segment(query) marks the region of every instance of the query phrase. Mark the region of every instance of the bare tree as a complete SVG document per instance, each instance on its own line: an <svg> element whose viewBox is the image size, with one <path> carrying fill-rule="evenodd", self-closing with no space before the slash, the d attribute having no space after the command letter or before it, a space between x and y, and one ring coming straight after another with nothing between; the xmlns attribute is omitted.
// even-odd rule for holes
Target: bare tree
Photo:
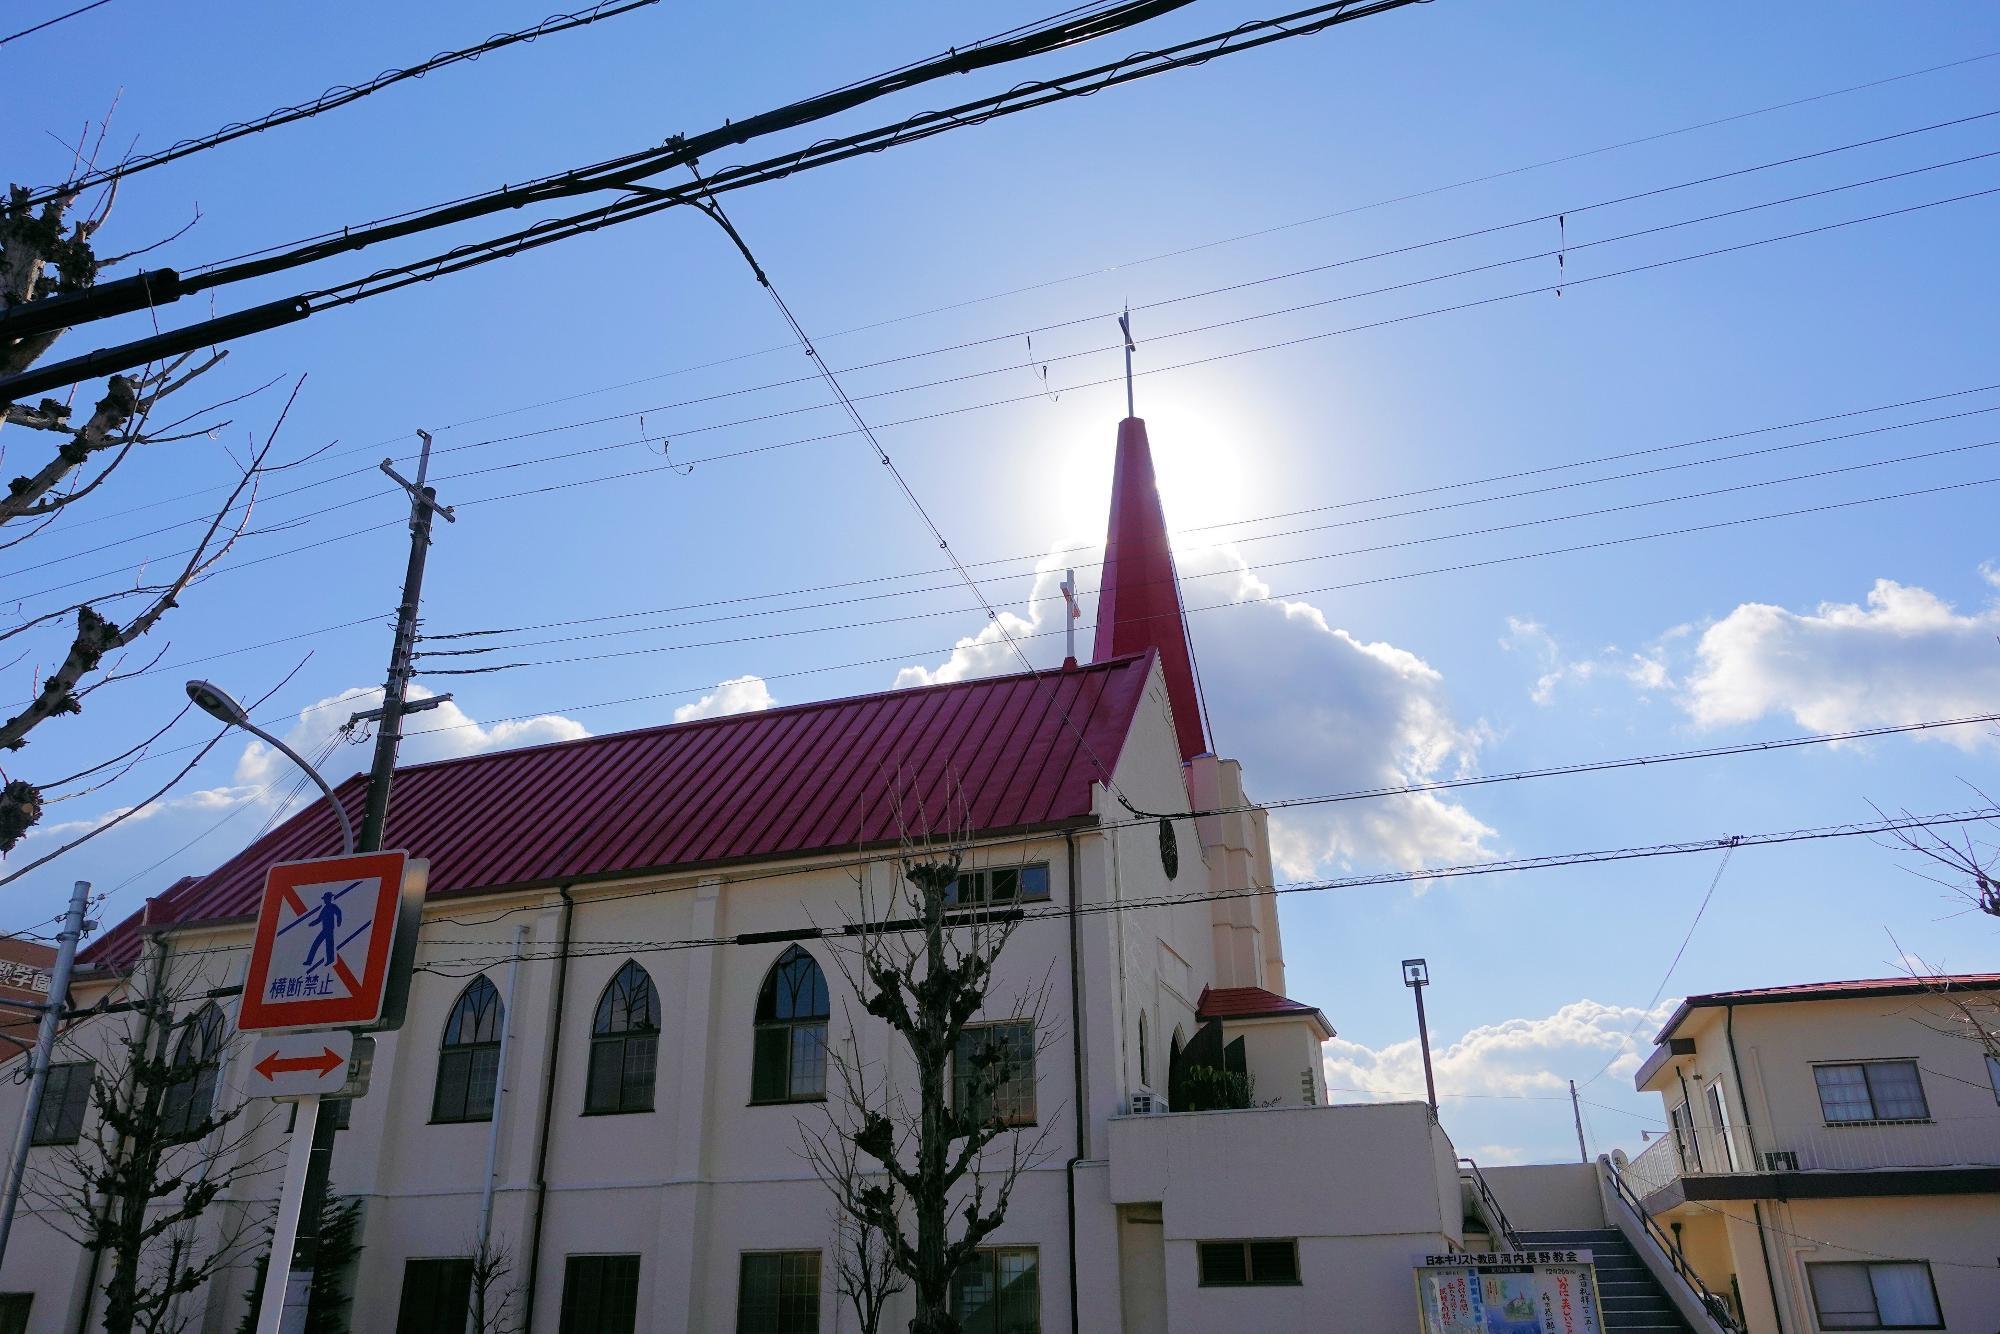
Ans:
<svg viewBox="0 0 2000 1334"><path fill-rule="evenodd" d="M220 1106L220 1076L230 1035L217 1008L201 1002L192 971L176 980L163 947L155 945L146 991L129 1012L85 1019L65 1037L65 1048L95 1062L87 1113L75 1139L42 1161L25 1186L61 1230L103 1263L103 1326L107 1334L174 1334L189 1324L184 1300L241 1260L254 1245L259 1228L251 1214L215 1208L239 1184L277 1166L275 1150L257 1145L271 1103Z"/></svg>
<svg viewBox="0 0 2000 1334"><path fill-rule="evenodd" d="M0 625L0 650L15 653L9 667L27 665L33 673L25 708L0 722L0 751L19 751L38 727L56 718L81 712L89 695L157 663L127 663L125 656L199 582L213 572L247 530L260 478L266 473L275 427L263 447L233 460L240 475L192 547L175 554L158 580L138 572L126 585L112 582L68 604L13 612L11 623ZM0 552L49 532L91 496L141 448L216 437L231 424L220 412L269 385L158 423L159 406L222 361L225 353L188 354L109 378L89 415L79 423L68 401L45 397L35 404L0 403L0 426L50 436L48 445L0 493ZM35 193L15 184L0 205L0 375L13 375L34 365L65 332L59 318L33 321L26 333L10 333L45 303L85 297L104 271L145 252L101 257L96 242L116 200L115 178L87 204L73 191L35 201ZM63 778L35 781L0 772L0 855L12 850L41 819L47 803L101 789L120 779L173 724L118 755ZM95 167L110 117L87 152L80 138L73 165Z"/></svg>
<svg viewBox="0 0 2000 1334"><path fill-rule="evenodd" d="M1891 845L1913 855L1915 874L1945 889L1950 897L1960 900L1965 911L2000 919L2000 846L1980 841L1980 826L1970 824L1937 828L1900 828L1889 831ZM1972 992L1953 985L1947 973L1903 949L1890 934L1908 972L1944 1003L1951 1015L1943 1026L1925 1021L1933 1030L1979 1044L1988 1056L2000 1061L2000 1000L1991 991ZM2000 806L1981 791L1979 796L2000 821Z"/></svg>
<svg viewBox="0 0 2000 1334"><path fill-rule="evenodd" d="M995 967L1021 917L1019 912L956 894L969 839L961 830L945 843L905 834L899 887L879 896L865 872L858 880L862 909L833 950L836 965L866 1013L885 1023L914 1066L914 1081L906 1088L885 1069L871 1072L851 1042L828 1051L841 1088L824 1133L807 1133L806 1154L833 1195L844 1250L835 1270L856 1310L876 1313L904 1279L916 1298L911 1334L956 1334L960 1327L951 1309L952 1282L1002 1222L1020 1177L1044 1156L1051 1118L1035 1116L1034 1059L1055 1042L1045 1023L1050 980L1006 1001L995 996Z"/></svg>
<svg viewBox="0 0 2000 1334"><path fill-rule="evenodd" d="M511 1248L502 1240L490 1237L482 1241L475 1239L471 1249L471 1320L468 1328L475 1334L513 1334L520 1324L514 1305L518 1292L513 1280L514 1258Z"/></svg>

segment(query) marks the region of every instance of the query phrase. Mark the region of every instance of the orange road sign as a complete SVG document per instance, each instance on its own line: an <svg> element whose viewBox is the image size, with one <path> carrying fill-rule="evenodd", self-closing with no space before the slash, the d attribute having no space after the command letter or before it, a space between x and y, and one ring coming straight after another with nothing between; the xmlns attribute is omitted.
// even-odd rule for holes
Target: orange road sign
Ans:
<svg viewBox="0 0 2000 1334"><path fill-rule="evenodd" d="M405 875L410 860L402 850L279 864L268 872L237 1025L245 1032L308 1028L366 1026L381 1017L389 984Z"/></svg>

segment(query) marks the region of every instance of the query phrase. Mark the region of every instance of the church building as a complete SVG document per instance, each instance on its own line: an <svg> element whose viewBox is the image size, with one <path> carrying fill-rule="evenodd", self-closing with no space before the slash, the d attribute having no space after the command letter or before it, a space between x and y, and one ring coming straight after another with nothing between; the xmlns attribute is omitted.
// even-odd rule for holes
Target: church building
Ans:
<svg viewBox="0 0 2000 1334"><path fill-rule="evenodd" d="M952 836L964 847L956 904L1020 912L983 1020L1004 1025L1022 1060L997 1098L1034 1154L1000 1226L955 1285L957 1315L972 1334L1204 1334L1413 1328L1412 1257L1461 1247L1467 1210L1455 1151L1425 1102L1330 1103L1320 1048L1334 1033L1318 999L1289 993L1267 828L1238 763L1212 751L1144 421L1120 424L1094 649L1087 663L764 710L400 768L394 778L386 843L429 861L429 890L406 1020L378 1038L368 1093L340 1107L330 1188L359 1207L347 1326L374 1334L464 1334L481 1232L507 1260L487 1299L509 1328L557 1334L850 1334L861 1327L836 1282L840 1241L831 1197L800 1149L841 1097L837 1055L906 1081L911 1058L856 1002L836 959L864 898L894 892L906 838ZM338 827L323 801L302 810L206 875L183 879L84 950L73 1004L117 1003L170 978L179 1008L165 1050L185 1073L185 1102L227 1107L247 1097L234 1009L267 867L340 851ZM100 1328L102 1275L31 1181L89 1133L88 1098L43 1104L22 1212L0 1270L0 1329L69 1334ZM187 1329L227 1334L244 1320L257 1254L251 1249L181 1301ZM64 1038L51 1086L83 1088L112 1050L110 1015L77 1023ZM279 1187L276 1171L235 1177L199 1227L261 1226ZM286 1108L258 1099L231 1128L239 1154L283 1156ZM335 793L358 820L366 781L357 775ZM906 1328L910 1296L891 1298L882 1330ZM0 1121L18 1118L23 1089L0 1086Z"/></svg>

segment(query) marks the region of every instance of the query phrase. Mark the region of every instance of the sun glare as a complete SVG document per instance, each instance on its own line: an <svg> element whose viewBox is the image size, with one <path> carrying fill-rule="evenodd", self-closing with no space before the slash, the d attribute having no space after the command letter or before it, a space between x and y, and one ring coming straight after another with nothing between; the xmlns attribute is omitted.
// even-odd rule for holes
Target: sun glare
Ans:
<svg viewBox="0 0 2000 1334"><path fill-rule="evenodd" d="M1168 526L1177 533L1202 525L1243 518L1254 512L1262 488L1254 471L1266 453L1261 435L1244 414L1217 412L1205 398L1174 392L1165 386L1143 384L1139 415L1145 420ZM1076 423L1060 443L1062 532L1079 540L1101 541L1105 529L1117 427L1116 420L1104 419ZM1199 544L1199 534L1182 541Z"/></svg>

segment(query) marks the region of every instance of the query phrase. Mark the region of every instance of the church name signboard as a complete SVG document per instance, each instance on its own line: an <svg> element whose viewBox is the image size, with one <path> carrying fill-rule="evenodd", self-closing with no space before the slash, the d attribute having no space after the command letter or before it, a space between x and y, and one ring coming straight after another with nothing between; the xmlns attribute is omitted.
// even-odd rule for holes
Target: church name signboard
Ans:
<svg viewBox="0 0 2000 1334"><path fill-rule="evenodd" d="M1557 1248L1504 1252L1429 1254L1422 1256L1415 1272L1422 1334L1603 1334L1591 1250Z"/></svg>

